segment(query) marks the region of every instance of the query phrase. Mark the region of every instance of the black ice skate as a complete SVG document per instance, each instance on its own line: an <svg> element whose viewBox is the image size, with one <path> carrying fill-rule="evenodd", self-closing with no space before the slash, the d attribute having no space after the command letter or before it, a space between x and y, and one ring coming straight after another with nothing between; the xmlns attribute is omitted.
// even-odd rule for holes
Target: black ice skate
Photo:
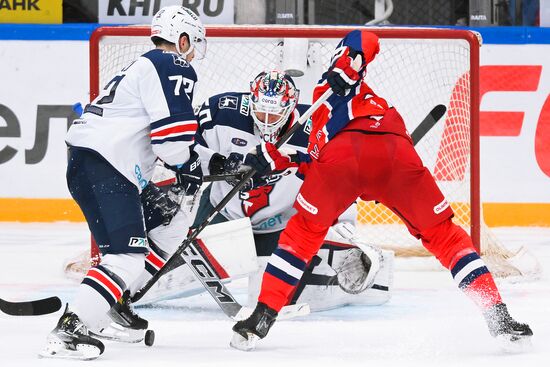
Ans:
<svg viewBox="0 0 550 367"><path fill-rule="evenodd" d="M503 302L494 306L484 314L491 335L497 339L505 350L509 352L519 352L530 345L530 339L533 334L532 330L527 324L523 324L516 321L509 315L506 305Z"/></svg>
<svg viewBox="0 0 550 367"><path fill-rule="evenodd" d="M69 311L67 306L63 315L62 315L53 331L48 335L46 348L39 353L39 357L52 358L89 360L96 358L104 352L104 346L101 341L89 336L87 327L81 321L77 315Z"/></svg>
<svg viewBox="0 0 550 367"><path fill-rule="evenodd" d="M263 303L258 303L255 309L249 317L236 323L233 327L234 335L229 345L240 350L248 351L255 348L256 341L265 337L276 319L278 313Z"/></svg>
<svg viewBox="0 0 550 367"><path fill-rule="evenodd" d="M139 330L146 330L148 327L148 321L142 318L134 312L133 307L130 300L130 294L129 290L126 290L118 301L111 309L109 313L113 321L120 325L130 329Z"/></svg>
<svg viewBox="0 0 550 367"><path fill-rule="evenodd" d="M109 315L112 322L107 326L97 331L90 332L99 338L116 341L130 343L137 343L145 340L146 345L152 345L154 338L154 332L151 330L147 330L148 326L148 321L142 318L134 312L130 299L130 294L128 290L123 293L121 298L113 305L109 311Z"/></svg>

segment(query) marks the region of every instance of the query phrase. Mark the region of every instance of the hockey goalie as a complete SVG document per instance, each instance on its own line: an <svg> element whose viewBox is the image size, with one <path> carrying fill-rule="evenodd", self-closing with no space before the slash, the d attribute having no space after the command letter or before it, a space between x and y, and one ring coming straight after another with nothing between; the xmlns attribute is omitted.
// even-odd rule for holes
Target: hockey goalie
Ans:
<svg viewBox="0 0 550 367"><path fill-rule="evenodd" d="M190 218L194 218L194 227L200 225L237 182L234 175L246 169L242 158L251 148L263 142L274 142L291 126L309 106L298 104L299 93L291 77L277 70L269 70L260 73L251 83L251 92L227 92L209 98L198 110L199 126L197 137L199 144L195 149L200 155L204 174L227 176L226 180L214 182L193 202L194 210L185 204L174 214L178 199L171 188L148 190L151 197L143 199L149 203L164 203L163 219L156 221L165 223L149 231L151 252L147 259L148 277L155 273L186 236ZM256 299L267 260L277 245L279 235L294 212L292 205L302 182L300 169L291 169L265 176L254 176L241 192L225 206L201 235L199 242L219 265L220 277L227 280L249 276L249 300ZM288 304L308 303L312 310L325 310L349 304L381 304L389 300L392 277L393 254L361 242L355 233L356 208L353 204L330 230L321 249L308 265L295 292L288 300ZM142 302L153 302L196 294L204 290L185 265L160 278L157 286L148 292ZM286 146L291 154L298 155L307 151L308 125L295 134ZM154 179L160 184L170 182L172 173L160 166ZM158 215L149 213L150 218Z"/></svg>

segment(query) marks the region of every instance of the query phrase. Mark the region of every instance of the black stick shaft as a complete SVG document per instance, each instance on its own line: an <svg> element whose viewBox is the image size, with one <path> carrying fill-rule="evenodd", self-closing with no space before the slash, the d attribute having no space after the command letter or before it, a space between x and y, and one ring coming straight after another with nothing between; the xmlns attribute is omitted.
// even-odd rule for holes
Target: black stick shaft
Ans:
<svg viewBox="0 0 550 367"><path fill-rule="evenodd" d="M410 135L412 140L415 145L422 139L441 118L445 114L446 110L446 106L440 104L435 106L419 125L415 129Z"/></svg>

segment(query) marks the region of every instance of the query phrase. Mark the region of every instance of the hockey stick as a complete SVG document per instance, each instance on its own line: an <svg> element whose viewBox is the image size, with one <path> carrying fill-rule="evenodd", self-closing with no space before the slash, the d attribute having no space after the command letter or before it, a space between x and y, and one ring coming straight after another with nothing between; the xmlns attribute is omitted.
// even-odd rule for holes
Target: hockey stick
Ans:
<svg viewBox="0 0 550 367"><path fill-rule="evenodd" d="M445 114L446 110L446 106L441 104L435 106L423 120L415 129L410 135L414 145L416 145L432 128L441 118Z"/></svg>
<svg viewBox="0 0 550 367"><path fill-rule="evenodd" d="M240 172L236 173L231 173L221 174L209 175L203 176L203 182L209 182L224 181L230 179L235 180L240 180L245 177L244 176L244 172Z"/></svg>
<svg viewBox="0 0 550 367"><path fill-rule="evenodd" d="M181 261L177 257L182 257L196 277L202 283L218 304L224 313L234 319L241 311L243 307L234 298L213 270L208 264L205 257L201 255L194 241L200 233L223 208L242 188L256 172L255 170L250 170L244 176L230 191L211 212L207 219L191 232L165 264L132 298L133 303L141 298L158 280L162 276L174 268L174 265ZM328 89L298 120L280 139L275 145L279 147L288 141L291 137L327 99L332 93L332 89Z"/></svg>
<svg viewBox="0 0 550 367"><path fill-rule="evenodd" d="M441 118L445 113L447 109L445 105L440 104L435 106L413 131L410 135L414 145L416 145L435 125ZM203 177L203 182L210 182L223 181L229 179L236 179L241 180L244 176L243 171L238 173L234 173L213 175L208 175Z"/></svg>
<svg viewBox="0 0 550 367"><path fill-rule="evenodd" d="M54 297L31 301L15 302L11 302L1 299L0 300L0 310L8 315L17 316L34 316L48 314L56 312L61 308L62 304L59 298L54 296Z"/></svg>

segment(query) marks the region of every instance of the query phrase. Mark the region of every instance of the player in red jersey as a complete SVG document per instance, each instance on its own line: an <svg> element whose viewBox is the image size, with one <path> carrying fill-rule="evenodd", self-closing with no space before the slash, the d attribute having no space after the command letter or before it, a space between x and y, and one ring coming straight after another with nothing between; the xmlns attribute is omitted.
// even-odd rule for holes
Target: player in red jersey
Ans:
<svg viewBox="0 0 550 367"><path fill-rule="evenodd" d="M373 60L379 50L378 37L371 32L355 30L349 33L337 46L331 65L313 92L315 101L330 87L334 93L313 115L308 150L311 162L306 165L302 162L300 170L305 173L305 179L294 205L297 210L280 237L278 247L272 255L263 277L262 287L257 306L250 317L233 325L234 335L231 345L239 349L253 349L256 339L265 337L311 258L317 252L328 229L338 216L358 197L364 200L375 200L385 205L401 218L412 235L422 240L423 245L449 270L460 289L478 305L487 321L491 335L509 342L516 342L530 338L532 332L528 325L516 322L508 313L491 274L474 248L471 238L463 229L452 222L453 212L430 172L424 166L413 145L402 118L398 112L365 83L366 65ZM256 151L247 156L246 163L261 172L284 169L297 164L294 157L289 157L269 143L256 147Z"/></svg>

